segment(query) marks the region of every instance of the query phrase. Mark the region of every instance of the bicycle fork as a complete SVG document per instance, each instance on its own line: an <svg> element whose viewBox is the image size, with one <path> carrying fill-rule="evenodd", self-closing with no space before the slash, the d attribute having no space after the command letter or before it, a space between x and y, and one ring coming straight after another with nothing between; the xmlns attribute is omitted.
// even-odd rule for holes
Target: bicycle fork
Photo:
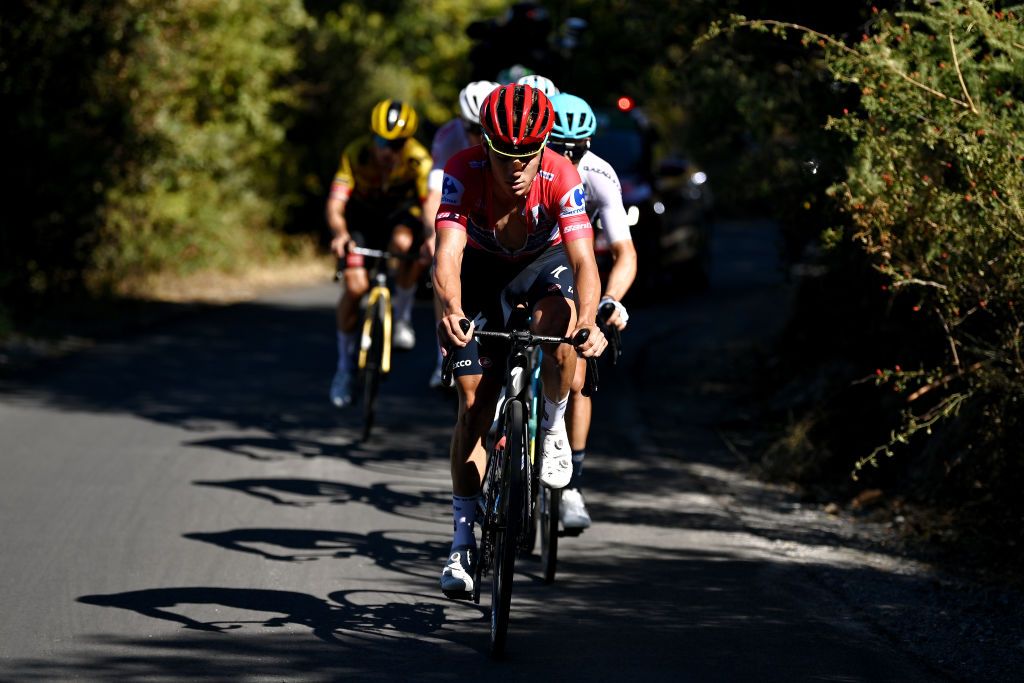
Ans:
<svg viewBox="0 0 1024 683"><path fill-rule="evenodd" d="M390 373L391 345L392 334L391 295L387 287L378 281L368 295L367 310L371 311L381 300L384 306L383 325L383 344L380 370L382 374ZM364 320L361 333L358 365L360 369L366 368L367 356L372 346L372 328L374 319L374 315L367 315Z"/></svg>

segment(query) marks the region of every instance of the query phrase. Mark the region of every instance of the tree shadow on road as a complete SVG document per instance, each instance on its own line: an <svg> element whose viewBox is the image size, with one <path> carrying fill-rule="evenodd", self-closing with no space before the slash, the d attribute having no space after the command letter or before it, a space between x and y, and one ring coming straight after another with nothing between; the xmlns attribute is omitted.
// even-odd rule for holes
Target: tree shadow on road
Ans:
<svg viewBox="0 0 1024 683"><path fill-rule="evenodd" d="M566 682L604 680L626 676L646 681L735 680L933 681L946 678L894 644L887 634L866 632L863 621L850 615L878 615L905 608L893 597L928 588L920 577L887 575L871 568L829 568L838 582L860 583L866 577L887 582L887 590L863 596L861 604L837 604L809 578L805 567L744 549L705 552L616 543L566 555L559 580L552 587L529 577L529 563L519 562L506 662L487 661L486 596L482 606L445 600L438 595L412 592L344 590L328 594L326 599L291 591L205 587L160 588L78 598L85 605L113 607L174 624L196 635L164 633L148 639L102 638L41 660L7 660L5 670L16 680L94 677L98 679L227 680L257 677L296 680L463 680L469 671L503 680L542 680L554 671Z"/></svg>
<svg viewBox="0 0 1024 683"><path fill-rule="evenodd" d="M255 429L265 440L258 443L272 451L293 446L306 456L330 451L330 440L341 437L353 441L361 428L360 410L339 411L328 402L328 387L337 362L332 308L322 305L292 305L254 302L209 310L138 335L88 349L23 375L0 380L0 390L9 400L71 411L130 414L197 432ZM381 395L380 432L408 433L413 426L452 422L450 406L426 386L434 359L428 332L432 313L423 306L414 311L414 322L426 341L413 352L395 355L393 373L383 385Z"/></svg>
<svg viewBox="0 0 1024 683"><path fill-rule="evenodd" d="M239 491L260 499L279 505L293 507L309 507L321 504L342 505L353 502L371 505L381 511L411 519L436 522L449 510L451 500L449 491L419 484L377 483L366 487L337 481L283 478L263 478L216 481L195 481L196 485Z"/></svg>
<svg viewBox="0 0 1024 683"><path fill-rule="evenodd" d="M299 457L306 459L327 458L346 461L358 467L368 468L381 473L405 475L435 469L437 462L446 462L451 434L451 425L447 422L437 422L424 417L413 421L417 432L413 433L408 429L384 435L372 442L366 443L342 436L338 432L314 433L304 429L299 435L286 430L260 435L246 435L208 438L186 441L185 446L200 449L209 449L258 461L274 462Z"/></svg>
<svg viewBox="0 0 1024 683"><path fill-rule="evenodd" d="M417 531L393 530L375 531L365 535L340 531L274 528L247 528L216 532L196 532L184 534L185 538L209 543L227 550L257 555L269 560L291 562L313 561L323 559L367 558L383 569L415 577L419 580L436 581L436 568L447 554L450 547L450 538L446 534ZM285 550L290 552L273 552L266 547Z"/></svg>

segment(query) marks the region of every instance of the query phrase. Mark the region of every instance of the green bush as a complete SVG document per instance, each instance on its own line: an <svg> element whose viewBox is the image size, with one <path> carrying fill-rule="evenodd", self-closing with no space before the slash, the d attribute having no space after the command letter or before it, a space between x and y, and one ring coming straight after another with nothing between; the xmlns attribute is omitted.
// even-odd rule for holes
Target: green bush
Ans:
<svg viewBox="0 0 1024 683"><path fill-rule="evenodd" d="M741 28L779 35L799 35L805 44L819 50L840 90L852 88L857 97L829 119L826 129L849 147L844 174L827 192L838 212L836 223L822 235L832 273L806 289L790 332L790 341L801 335L800 348L819 347L819 357L846 358L845 381L871 373L877 392L833 390L829 430L818 430L819 453L848 452L837 423L887 413L880 421L863 423L861 432L874 433L882 445L862 451L855 463L856 476L879 463L879 456L903 454L902 487L922 485L944 507L982 513L982 518L1004 521L999 533L1019 534L1024 467L1019 450L1024 438L1024 361L1021 354L1022 319L1019 311L1024 277L1024 141L1020 136L1024 128L1024 28L1021 7L998 9L992 2L917 1L901 11L875 11L864 34L847 41L792 23L738 19L712 29L711 36ZM832 335L827 320L835 320L847 336ZM820 418L829 411L820 404L813 410Z"/></svg>
<svg viewBox="0 0 1024 683"><path fill-rule="evenodd" d="M96 75L101 92L116 93L127 101L131 132L118 183L106 190L103 226L94 255L94 276L112 284L128 276L163 269L225 268L278 254L277 232L294 197L289 190L295 181L281 175L290 150L284 145L287 119L281 114L299 103L296 89L285 80L297 68L296 35L311 24L299 0L274 0L268 3L141 0L124 5L124 41L105 56L105 68Z"/></svg>
<svg viewBox="0 0 1024 683"><path fill-rule="evenodd" d="M323 234L323 201L343 144L366 131L370 107L381 97L409 98L424 117L422 139L455 111L457 94L469 72L469 41L461 28L479 15L497 13L507 2L462 0L365 2L361 0L274 0L258 3L231 0L114 0L104 3L69 3L58 0L26 0L5 5L0 18L0 88L6 103L0 110L0 130L9 162L0 172L8 200L0 242L0 295L11 314L37 314L39 306L75 296L117 291L153 272L187 273L202 269L230 269L278 257L300 243L289 234Z"/></svg>
<svg viewBox="0 0 1024 683"><path fill-rule="evenodd" d="M1003 419L1019 412L1018 401L1024 397L1024 363L1021 356L1022 319L1017 310L1024 280L1024 214L1020 205L1024 188L1024 139L1024 114L1019 97L1024 93L1024 30L1014 10L996 11L990 3L945 1L923 4L915 11L880 14L874 31L853 48L830 49L830 65L838 77L856 84L861 91L860 108L830 122L830 128L854 140L855 152L846 181L832 189L850 216L850 227L827 235L832 242L852 237L863 248L878 271L888 278L894 296L909 301L912 311L931 322L932 336L924 344L945 349L944 358L929 367L883 370L878 381L894 383L908 399L905 420L892 439L897 443L962 410L969 411L980 439L1006 443L988 457L1017 459L1017 421Z"/></svg>

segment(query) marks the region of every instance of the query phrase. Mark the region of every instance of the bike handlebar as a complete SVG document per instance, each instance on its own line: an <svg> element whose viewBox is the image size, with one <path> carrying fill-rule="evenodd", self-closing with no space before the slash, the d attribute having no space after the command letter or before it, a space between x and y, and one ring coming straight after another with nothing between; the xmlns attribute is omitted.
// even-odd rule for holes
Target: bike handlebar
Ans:
<svg viewBox="0 0 1024 683"><path fill-rule="evenodd" d="M414 261L419 259L419 253L393 253L389 251L353 246L346 246L346 252L373 259L382 260L396 259L402 261ZM338 258L334 277L334 281L341 281L346 267L345 258Z"/></svg>
<svg viewBox="0 0 1024 683"><path fill-rule="evenodd" d="M418 253L395 253L384 250L373 249L355 246L352 246L347 249L348 253L379 259L393 259L411 261L421 258Z"/></svg>
<svg viewBox="0 0 1024 683"><path fill-rule="evenodd" d="M604 333L608 338L611 349L611 356L612 364L616 366L622 352L621 347L621 331L616 327L607 323L608 319L614 314L616 307L612 301L607 301L599 307L598 316L598 323Z"/></svg>
<svg viewBox="0 0 1024 683"><path fill-rule="evenodd" d="M519 341L526 347L531 347L547 343L558 344L563 343L577 347L585 343L589 338L589 330L583 329L572 337L564 337L536 335L528 330L505 332L481 330L474 331L474 336L486 338L496 338ZM585 381L582 394L588 397L597 392L598 380L597 358L586 357L587 368ZM442 381L445 386L450 386L453 372L452 362L455 355L449 350L442 364ZM469 333L471 322L465 318L459 321L460 327L464 333Z"/></svg>

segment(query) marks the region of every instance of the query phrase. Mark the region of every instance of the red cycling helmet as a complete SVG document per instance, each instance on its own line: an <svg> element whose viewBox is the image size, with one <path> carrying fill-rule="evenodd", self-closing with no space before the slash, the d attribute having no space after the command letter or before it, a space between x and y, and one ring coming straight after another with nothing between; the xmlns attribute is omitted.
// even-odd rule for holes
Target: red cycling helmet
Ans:
<svg viewBox="0 0 1024 683"><path fill-rule="evenodd" d="M548 97L540 90L524 84L509 84L496 87L486 98L480 108L480 121L488 144L495 153L513 157L523 157L535 155L543 147L554 122L554 110Z"/></svg>

